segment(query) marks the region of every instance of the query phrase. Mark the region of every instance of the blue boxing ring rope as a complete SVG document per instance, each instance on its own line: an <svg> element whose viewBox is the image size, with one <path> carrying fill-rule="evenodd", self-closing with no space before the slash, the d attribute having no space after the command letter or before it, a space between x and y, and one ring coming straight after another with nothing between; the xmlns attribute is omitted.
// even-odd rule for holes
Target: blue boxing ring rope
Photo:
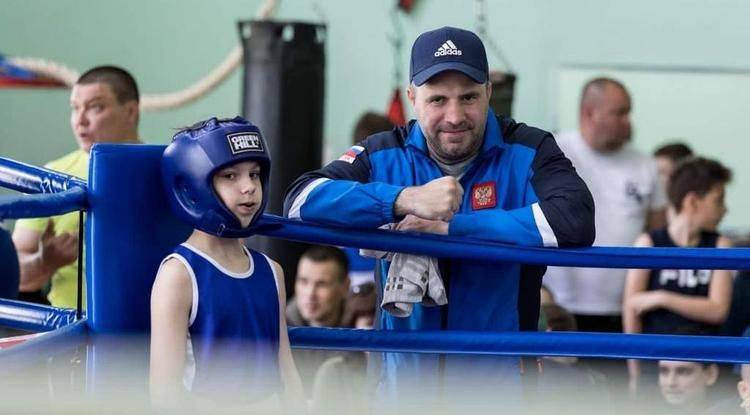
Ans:
<svg viewBox="0 0 750 415"><path fill-rule="evenodd" d="M0 362L7 356L42 350L73 336L95 337L100 334L144 333L148 331L147 298L159 260L165 251L180 242L189 230L169 217L166 201L162 200L159 180L154 180L163 146L97 144L92 151L88 184L74 177L0 157L0 186L31 194L0 197L0 218L43 217L74 211L87 210L85 245L86 254L88 308L84 317L76 321L73 311L0 299L0 325L52 333L0 352ZM744 338L630 334L430 331L403 332L347 329L289 328L291 347L300 348L394 352L530 356L562 356L709 361L731 363L750 363L750 339ZM579 249L559 249L516 246L473 239L414 233L399 233L377 230L348 229L301 222L264 214L259 234L305 242L348 246L472 260L567 266L614 268L737 269L750 268L750 249L596 247ZM153 252L127 251L138 248L140 241L153 244ZM108 229L117 229L120 239L108 234ZM149 258L129 258L133 255L145 255Z"/></svg>

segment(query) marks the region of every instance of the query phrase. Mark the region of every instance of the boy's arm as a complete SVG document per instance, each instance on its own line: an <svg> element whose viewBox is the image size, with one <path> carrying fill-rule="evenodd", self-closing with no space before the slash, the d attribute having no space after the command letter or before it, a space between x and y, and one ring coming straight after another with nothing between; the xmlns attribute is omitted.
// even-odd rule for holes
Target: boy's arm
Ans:
<svg viewBox="0 0 750 415"><path fill-rule="evenodd" d="M713 270L707 297L699 297L679 294L661 290L661 297L659 302L662 307L693 320L716 325L723 323L727 316L731 303L733 277L731 270ZM727 237L718 237L717 248L727 248L733 245Z"/></svg>
<svg viewBox="0 0 750 415"><path fill-rule="evenodd" d="M183 393L182 378L186 355L186 348L190 310L192 303L192 284L186 268L179 260L172 259L165 262L157 274L151 293L151 335L150 358L150 389L152 400L160 405L173 406L180 403L180 397Z"/></svg>
<svg viewBox="0 0 750 415"><path fill-rule="evenodd" d="M640 316L633 300L638 295L646 291L648 286L650 270L646 269L632 269L627 272L624 290L622 315L623 319L623 329L625 333L642 333L642 324ZM653 242L649 234L641 234L636 240L634 247L653 247Z"/></svg>
<svg viewBox="0 0 750 415"><path fill-rule="evenodd" d="M284 386L284 397L285 405L295 413L306 414L306 408L304 390L291 352L285 315L286 305L285 283L283 270L279 264L271 260L270 262L273 269L277 287L279 300L279 362L280 370Z"/></svg>
<svg viewBox="0 0 750 415"><path fill-rule="evenodd" d="M623 331L626 333L642 333L642 322L640 317L631 304L632 298L638 294L647 291L650 270L644 269L630 269L627 274L624 291L622 317L623 321ZM637 380L640 374L639 360L630 359L626 362L630 379L629 388L631 393L635 393L637 389ZM636 240L634 246L639 247L653 247L653 242L648 234L641 234Z"/></svg>

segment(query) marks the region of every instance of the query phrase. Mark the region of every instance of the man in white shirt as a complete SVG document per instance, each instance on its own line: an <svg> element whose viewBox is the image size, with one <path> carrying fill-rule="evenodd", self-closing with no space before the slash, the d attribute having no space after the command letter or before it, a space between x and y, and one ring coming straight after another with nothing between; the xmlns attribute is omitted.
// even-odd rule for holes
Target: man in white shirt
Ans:
<svg viewBox="0 0 750 415"><path fill-rule="evenodd" d="M558 144L590 189L595 203L596 238L594 246L631 246L640 232L665 225L666 196L658 177L657 169L652 158L629 145L631 134L630 114L631 102L628 92L620 82L610 78L597 78L588 82L583 89L580 105L579 131L557 135ZM627 269L572 268L550 267L544 278L545 284L553 293L558 303L575 314L579 331L622 332L621 311L624 281Z"/></svg>

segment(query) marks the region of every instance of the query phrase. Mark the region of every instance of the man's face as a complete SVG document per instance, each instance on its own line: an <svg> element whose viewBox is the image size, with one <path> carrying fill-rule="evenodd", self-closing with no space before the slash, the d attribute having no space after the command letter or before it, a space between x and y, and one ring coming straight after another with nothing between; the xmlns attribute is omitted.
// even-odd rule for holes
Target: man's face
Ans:
<svg viewBox="0 0 750 415"><path fill-rule="evenodd" d="M705 366L699 363L676 361L659 361L659 384L662 395L668 404L681 406L686 405L695 405L700 403L705 397L707 387L715 382L718 375L715 365L709 365Z"/></svg>
<svg viewBox="0 0 750 415"><path fill-rule="evenodd" d="M478 84L462 73L453 71L447 71L435 76L421 86L410 86L407 94L415 112L417 121L426 138L429 148L438 161L451 164L465 160L477 153L482 144L491 90L490 83Z"/></svg>
<svg viewBox="0 0 750 415"><path fill-rule="evenodd" d="M342 278L340 266L334 260L319 261L313 261L306 257L302 257L298 264L297 275L295 285L295 296L300 313L305 321L312 326L319 325L331 319L339 313L348 290L348 277Z"/></svg>
<svg viewBox="0 0 750 415"><path fill-rule="evenodd" d="M93 83L89 84L77 84L73 87L70 100L71 112L71 127L76 137L81 150L88 152L95 142L125 142L137 140L136 128L138 117L138 102L130 101L122 104L118 102L114 93L109 85L104 83Z"/></svg>
<svg viewBox="0 0 750 415"><path fill-rule="evenodd" d="M592 126L593 136L593 140L598 150L603 151L614 151L620 149L624 144L630 140L632 131L630 121L631 102L628 93L620 87L611 85L606 85L603 89L597 103L590 108L590 121Z"/></svg>

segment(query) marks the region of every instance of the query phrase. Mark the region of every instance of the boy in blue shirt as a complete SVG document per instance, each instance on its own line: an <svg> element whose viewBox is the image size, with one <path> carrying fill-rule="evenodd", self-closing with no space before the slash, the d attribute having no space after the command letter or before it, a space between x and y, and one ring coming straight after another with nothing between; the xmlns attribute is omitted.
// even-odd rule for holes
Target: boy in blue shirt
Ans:
<svg viewBox="0 0 750 415"><path fill-rule="evenodd" d="M270 161L266 145L258 128L240 117L228 120L210 119L178 132L162 156L162 177L168 200L175 214L195 228L190 237L162 261L153 286L151 301L151 393L156 402L169 405L183 400L183 392L190 391L192 397L242 406L267 401L282 389L286 398L301 402L302 388L291 354L284 315L285 299L283 271L278 264L261 253L245 248L242 238L252 235L267 202Z"/></svg>

